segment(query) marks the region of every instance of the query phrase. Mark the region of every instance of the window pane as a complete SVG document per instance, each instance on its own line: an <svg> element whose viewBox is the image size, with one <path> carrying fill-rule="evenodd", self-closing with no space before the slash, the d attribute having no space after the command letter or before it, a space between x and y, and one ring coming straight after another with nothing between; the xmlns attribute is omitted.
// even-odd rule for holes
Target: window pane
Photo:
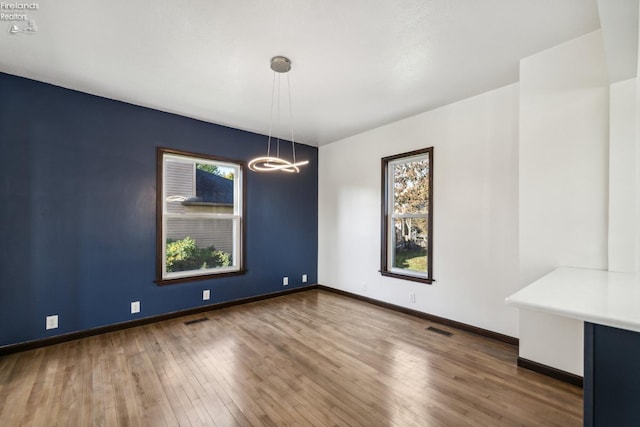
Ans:
<svg viewBox="0 0 640 427"><path fill-rule="evenodd" d="M394 214L415 213L428 214L429 186L429 161L427 156L422 159L394 164L393 169Z"/></svg>
<svg viewBox="0 0 640 427"><path fill-rule="evenodd" d="M211 206L225 206L229 208L229 213L233 212L234 194L234 170L230 168L209 164L201 164L196 164L195 177L196 196L195 201Z"/></svg>
<svg viewBox="0 0 640 427"><path fill-rule="evenodd" d="M167 159L165 166L166 208L167 213L191 214L196 213L234 213L234 180L236 169L219 165L188 162L181 160Z"/></svg>
<svg viewBox="0 0 640 427"><path fill-rule="evenodd" d="M233 240L233 219L217 219L199 218L195 219L173 218L168 218L166 224L166 273L175 272L226 267L234 266L232 255L234 251Z"/></svg>
<svg viewBox="0 0 640 427"><path fill-rule="evenodd" d="M427 273L427 256L428 240L427 226L428 222L426 218L403 218L399 219L395 219L393 232L394 236L393 263L394 268L404 269L425 274Z"/></svg>

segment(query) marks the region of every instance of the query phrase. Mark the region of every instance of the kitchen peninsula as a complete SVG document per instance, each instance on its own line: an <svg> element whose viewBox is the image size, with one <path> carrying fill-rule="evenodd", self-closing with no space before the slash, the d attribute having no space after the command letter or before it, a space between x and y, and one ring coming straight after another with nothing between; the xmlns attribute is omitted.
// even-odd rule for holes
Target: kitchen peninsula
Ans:
<svg viewBox="0 0 640 427"><path fill-rule="evenodd" d="M640 425L640 275L635 273L623 273L567 267L560 267L505 299L506 303L517 308L538 311L584 321L584 427L615 426L619 427Z"/></svg>

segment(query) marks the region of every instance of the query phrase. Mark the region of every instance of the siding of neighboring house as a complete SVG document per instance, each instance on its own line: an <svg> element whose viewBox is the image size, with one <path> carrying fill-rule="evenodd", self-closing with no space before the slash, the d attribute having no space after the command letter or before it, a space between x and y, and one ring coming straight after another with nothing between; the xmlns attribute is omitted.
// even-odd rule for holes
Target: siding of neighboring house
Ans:
<svg viewBox="0 0 640 427"><path fill-rule="evenodd" d="M180 240L190 236L196 241L196 245L201 248L212 246L221 251L232 253L233 249L233 224L231 219L219 219L189 218L185 214L185 218L171 218L167 220L167 239ZM188 199L196 196L195 177L195 165L190 163L168 160L165 166L166 178L165 182L166 192L165 197L181 196ZM184 206L181 201L167 203L168 213L176 213L183 214L203 212L208 213L232 213L233 207L207 206Z"/></svg>
<svg viewBox="0 0 640 427"><path fill-rule="evenodd" d="M165 164L166 179L165 180L165 197L178 196L183 196L186 200L195 196L194 167L193 163L187 163L169 160ZM167 213L187 213L187 207L183 206L181 202L180 201L167 203Z"/></svg>

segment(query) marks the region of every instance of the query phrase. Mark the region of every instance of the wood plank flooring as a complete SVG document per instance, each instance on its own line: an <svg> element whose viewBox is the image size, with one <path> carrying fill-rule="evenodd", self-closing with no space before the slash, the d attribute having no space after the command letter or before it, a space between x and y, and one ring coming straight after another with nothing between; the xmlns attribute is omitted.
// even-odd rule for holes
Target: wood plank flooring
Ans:
<svg viewBox="0 0 640 427"><path fill-rule="evenodd" d="M582 389L515 366L517 353L513 346L322 290L310 290L277 298L152 324L7 356L0 357L0 426L9 426L439 426L582 426ZM455 333L450 338L425 329L430 325ZM185 325L184 321L195 320L206 316L208 320Z"/></svg>

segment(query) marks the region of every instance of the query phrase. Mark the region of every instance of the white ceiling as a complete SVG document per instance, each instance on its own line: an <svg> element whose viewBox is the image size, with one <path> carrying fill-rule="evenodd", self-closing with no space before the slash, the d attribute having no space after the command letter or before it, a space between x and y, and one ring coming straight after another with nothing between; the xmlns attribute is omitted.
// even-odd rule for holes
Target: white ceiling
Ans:
<svg viewBox="0 0 640 427"><path fill-rule="evenodd" d="M38 2L38 10L26 12L37 23L37 33L8 34L10 21L0 21L0 65L0 71L127 102L267 135L268 131L272 76L269 64L271 56L286 55L292 60L291 82L296 140L311 145L322 145L403 118L518 81L519 59L600 28L596 0L172 0L58 0Z"/></svg>

